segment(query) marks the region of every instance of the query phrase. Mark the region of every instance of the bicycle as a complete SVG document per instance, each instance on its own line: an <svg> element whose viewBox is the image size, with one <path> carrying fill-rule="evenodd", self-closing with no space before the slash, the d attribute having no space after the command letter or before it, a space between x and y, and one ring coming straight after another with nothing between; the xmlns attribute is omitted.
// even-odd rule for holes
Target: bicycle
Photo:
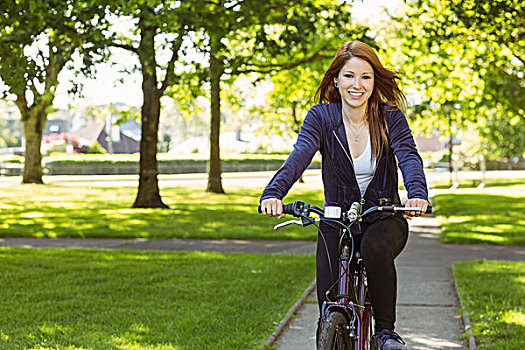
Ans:
<svg viewBox="0 0 525 350"><path fill-rule="evenodd" d="M274 226L275 230L294 224L304 227L314 224L322 234L316 223L321 221L337 223L341 226L339 244L340 248L339 269L339 274L338 278L326 294L327 298L322 305L322 314L318 340L318 349L327 350L373 350L371 339L374 332L374 324L373 311L368 292L365 266L358 246L354 245L354 238L350 231L350 227L372 213L379 211L388 212L423 211L419 207L406 207L390 204L390 199L384 198L380 200L380 205L372 207L361 213L361 206L360 202L354 202L346 213L340 207L326 206L324 209L299 201L283 205L283 213L291 215L301 219L287 221ZM335 301L328 300L328 293L337 285L338 294ZM432 213L432 207L428 206L426 213ZM311 217L312 213L316 214L318 218Z"/></svg>

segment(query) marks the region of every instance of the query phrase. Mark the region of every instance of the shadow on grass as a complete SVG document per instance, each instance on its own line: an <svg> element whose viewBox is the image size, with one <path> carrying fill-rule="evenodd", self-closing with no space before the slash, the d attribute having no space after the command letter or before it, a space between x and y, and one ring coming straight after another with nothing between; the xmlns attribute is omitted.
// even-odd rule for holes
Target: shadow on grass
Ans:
<svg viewBox="0 0 525 350"><path fill-rule="evenodd" d="M239 254L111 251L61 250L40 250L0 247L0 349L126 349L149 350L198 349L245 349L260 348L289 307L296 301L313 278L314 256L253 255Z"/></svg>
<svg viewBox="0 0 525 350"><path fill-rule="evenodd" d="M445 229L442 234L442 242L447 243L479 243L513 245L525 245L525 219L523 215L525 211L525 202L522 197L516 197L488 194L467 194L447 193L436 195L434 199L439 214L445 218Z"/></svg>
<svg viewBox="0 0 525 350"><path fill-rule="evenodd" d="M280 221L257 214L258 199L261 189L245 188L230 190L228 195L219 195L205 192L200 188L184 187L172 187L163 189L161 193L165 202L172 209L131 209L135 194L135 188L82 188L74 189L50 185L43 186L29 185L20 185L13 189L0 189L0 214L2 218L0 236L33 237L76 237L119 238L189 238L228 239L298 239L315 240L317 235L315 230L291 228L275 232L272 227ZM305 201L319 204L322 200L322 192L309 190L297 190L286 199L292 201L295 195Z"/></svg>

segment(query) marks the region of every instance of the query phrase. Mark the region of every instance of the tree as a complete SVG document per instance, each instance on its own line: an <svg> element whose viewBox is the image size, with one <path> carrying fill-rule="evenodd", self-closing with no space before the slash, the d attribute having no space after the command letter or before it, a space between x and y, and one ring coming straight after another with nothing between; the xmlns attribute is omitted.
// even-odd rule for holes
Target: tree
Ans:
<svg viewBox="0 0 525 350"><path fill-rule="evenodd" d="M181 47L190 27L190 21L191 15L184 2L176 2L157 0L136 0L125 2L116 2L115 7L111 6L111 12L122 18L129 17L136 24L131 33L122 34L115 37L112 44L113 46L127 50L137 55L140 63L139 69L142 75L143 104L141 110L141 122L142 136L140 144L139 179L138 194L132 207L163 208L169 207L162 200L159 193L158 180L157 152L159 123L161 106L160 100L167 88L175 83L176 79L174 68L181 52ZM167 63L159 63L159 57L162 52L168 52L170 57Z"/></svg>
<svg viewBox="0 0 525 350"><path fill-rule="evenodd" d="M58 76L64 68L70 68L74 53L82 54L82 72L89 76L93 64L103 58L103 47L99 44L107 23L101 15L101 8L91 5L89 1L55 0L43 1L22 0L18 1L1 1L1 7L5 10L0 19L0 77L7 87L2 97L13 99L20 111L23 124L23 131L26 142L25 147L25 158L22 183L32 183L43 184L40 147L47 116L52 105L58 83ZM74 90L80 88L75 85Z"/></svg>
<svg viewBox="0 0 525 350"><path fill-rule="evenodd" d="M225 83L242 74L253 73L267 74L273 71L293 68L324 57L333 57L333 45L340 44L333 33L348 23L350 5L341 1L307 0L292 2L285 0L270 0L266 1L248 0L227 1L223 0L211 0L196 3L193 11L196 15L196 32L194 46L203 50L208 60L207 67L201 67L200 73L210 85L211 118L210 123L210 156L208 166L208 180L207 191L223 194L219 140L221 117L221 82Z"/></svg>
<svg viewBox="0 0 525 350"><path fill-rule="evenodd" d="M520 115L510 118L504 113L494 108L486 112L487 117L479 127L480 134L486 142L484 142L483 147L480 151L481 154L500 157L504 157L510 160L515 157L525 157L525 125L520 119Z"/></svg>
<svg viewBox="0 0 525 350"><path fill-rule="evenodd" d="M395 63L404 69L411 81L410 87L412 91L417 91L412 106L412 116L418 115L420 124L432 128L439 128L443 131L454 127L465 128L472 123L494 125L487 120L494 120L493 112L501 115L495 119L525 123L525 108L524 60L525 37L520 29L525 23L525 4L519 0L474 1L447 0L415 0L406 2L407 10L403 17L396 18L397 37L393 46L399 48L399 53L395 56L401 58ZM494 142L495 138L488 138L487 141Z"/></svg>

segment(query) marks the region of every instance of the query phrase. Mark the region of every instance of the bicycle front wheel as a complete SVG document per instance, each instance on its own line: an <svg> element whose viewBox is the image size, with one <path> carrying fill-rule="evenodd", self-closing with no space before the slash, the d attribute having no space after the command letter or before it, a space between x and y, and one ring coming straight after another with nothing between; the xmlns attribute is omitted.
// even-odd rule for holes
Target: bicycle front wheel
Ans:
<svg viewBox="0 0 525 350"><path fill-rule="evenodd" d="M319 338L318 350L353 350L352 342L349 336L349 325L345 316L341 312L334 311L329 314L325 321L322 322Z"/></svg>

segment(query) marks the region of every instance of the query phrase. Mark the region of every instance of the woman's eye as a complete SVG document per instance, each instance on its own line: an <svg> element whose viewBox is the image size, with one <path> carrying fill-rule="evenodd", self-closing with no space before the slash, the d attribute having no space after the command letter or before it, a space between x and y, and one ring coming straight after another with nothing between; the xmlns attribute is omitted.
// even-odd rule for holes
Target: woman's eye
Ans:
<svg viewBox="0 0 525 350"><path fill-rule="evenodd" d="M350 74L345 74L344 77L348 78L352 78L354 76Z"/></svg>

